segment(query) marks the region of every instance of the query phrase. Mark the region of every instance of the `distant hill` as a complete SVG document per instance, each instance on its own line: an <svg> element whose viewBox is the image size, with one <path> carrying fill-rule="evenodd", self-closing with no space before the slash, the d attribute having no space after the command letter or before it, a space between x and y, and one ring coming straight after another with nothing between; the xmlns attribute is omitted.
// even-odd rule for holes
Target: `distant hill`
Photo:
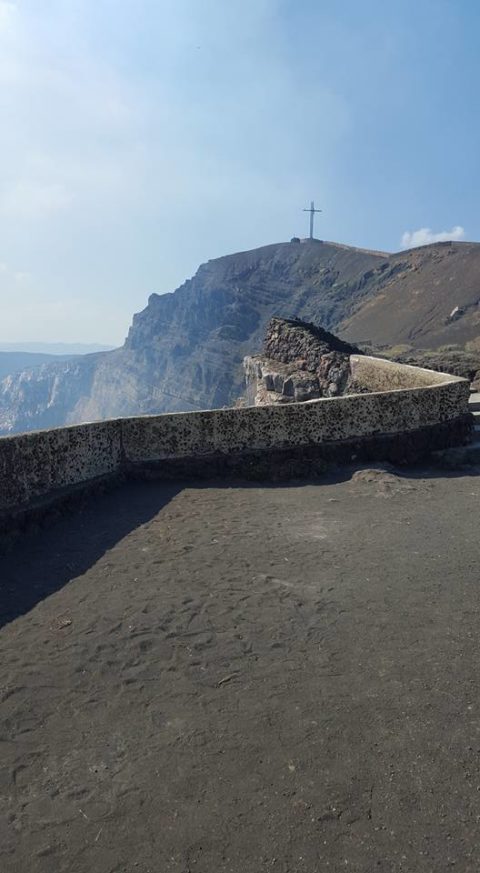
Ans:
<svg viewBox="0 0 480 873"><path fill-rule="evenodd" d="M468 343L480 346L480 243L445 242L396 253L365 277L363 299L357 300L354 309L339 321L338 329L342 336L352 341L368 339L375 345L386 344L393 345L406 343L416 347L435 349L442 345L457 344L463 347Z"/></svg>
<svg viewBox="0 0 480 873"><path fill-rule="evenodd" d="M73 343L54 343L32 342L0 342L0 351L17 352L38 353L56 356L65 356L69 357L109 350L115 347L112 346L99 344Z"/></svg>
<svg viewBox="0 0 480 873"><path fill-rule="evenodd" d="M392 255L326 242L309 240L268 246L219 258L201 266L195 276L171 294L151 295L146 308L134 317L126 342L122 348L49 364L6 378L0 384L0 432L4 433L116 416L215 407L232 404L243 391L242 357L260 350L266 325L272 316L297 317L321 326L354 343L371 342L377 346L401 344L426 349L452 343L475 346L480 340L480 243L442 243Z"/></svg>
<svg viewBox="0 0 480 873"><path fill-rule="evenodd" d="M8 375L14 374L25 370L34 368L42 364L63 360L71 359L72 355L59 355L18 351L0 351L0 380L4 378Z"/></svg>

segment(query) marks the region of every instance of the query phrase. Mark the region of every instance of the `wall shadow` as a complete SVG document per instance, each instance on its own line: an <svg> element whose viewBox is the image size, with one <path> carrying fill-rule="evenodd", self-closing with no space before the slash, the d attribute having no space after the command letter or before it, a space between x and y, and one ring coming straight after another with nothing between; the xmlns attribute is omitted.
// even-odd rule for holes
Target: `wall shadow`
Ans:
<svg viewBox="0 0 480 873"><path fill-rule="evenodd" d="M316 485L320 487L349 481L356 472L369 469L382 470L404 479L463 478L479 478L480 468L463 468L459 470L447 470L424 464L412 467L395 466L388 463L373 462L339 467L320 476L304 476L279 481L231 478L209 480L149 481L130 481L102 495L88 497L80 508L64 512L59 519L45 527L19 536L10 552L0 556L0 627L27 613L38 603L84 573L118 542L134 530L152 519L184 488L259 488L278 489Z"/></svg>
<svg viewBox="0 0 480 873"><path fill-rule="evenodd" d="M34 532L26 532L15 540L11 551L0 556L0 628L29 611L37 604L86 571L120 540L136 528L150 520L182 489L183 485L176 483L129 482L104 494L87 497L81 507L63 512L61 518Z"/></svg>

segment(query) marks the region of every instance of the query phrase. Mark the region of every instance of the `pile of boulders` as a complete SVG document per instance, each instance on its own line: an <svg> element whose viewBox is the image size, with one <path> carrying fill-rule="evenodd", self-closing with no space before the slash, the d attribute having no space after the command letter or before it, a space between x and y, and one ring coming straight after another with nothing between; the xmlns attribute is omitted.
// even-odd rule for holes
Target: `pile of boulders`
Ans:
<svg viewBox="0 0 480 873"><path fill-rule="evenodd" d="M353 384L350 363L350 355L361 353L356 347L344 342L329 332L312 324L293 319L283 319L276 317L269 321L262 354L245 358L244 363L247 387L247 404L252 405L279 404L304 401L325 397L333 397L348 393L359 393Z"/></svg>

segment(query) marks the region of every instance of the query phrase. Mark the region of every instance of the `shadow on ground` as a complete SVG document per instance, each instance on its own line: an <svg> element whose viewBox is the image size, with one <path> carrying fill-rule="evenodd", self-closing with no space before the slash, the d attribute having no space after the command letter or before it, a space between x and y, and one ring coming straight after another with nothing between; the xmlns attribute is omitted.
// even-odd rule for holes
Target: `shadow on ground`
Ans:
<svg viewBox="0 0 480 873"><path fill-rule="evenodd" d="M384 464L373 463L361 466L343 467L321 478L311 479L297 479L279 482L241 481L195 481L171 483L162 481L128 483L103 495L88 498L80 510L67 512L62 519L36 532L26 533L18 538L9 554L0 556L0 628L29 611L38 603L84 573L130 532L152 519L184 488L256 488L281 489L315 484L319 487L348 481L363 471L373 470L404 479L436 479L479 478L479 468L464 468L460 470L446 470L427 466L405 468Z"/></svg>
<svg viewBox="0 0 480 873"><path fill-rule="evenodd" d="M61 520L50 524L42 530L22 535L16 540L12 549L7 555L0 555L0 627L31 610L37 603L60 589L72 579L83 574L104 554L129 533L151 519L180 491L183 486L169 483L139 483L128 483L103 495L88 498L79 510L67 512Z"/></svg>

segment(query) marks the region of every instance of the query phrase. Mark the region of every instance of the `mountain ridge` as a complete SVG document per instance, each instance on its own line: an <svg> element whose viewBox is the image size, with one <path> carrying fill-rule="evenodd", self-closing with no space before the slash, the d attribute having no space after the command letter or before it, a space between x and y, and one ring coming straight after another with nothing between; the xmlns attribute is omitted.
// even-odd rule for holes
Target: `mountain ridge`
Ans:
<svg viewBox="0 0 480 873"><path fill-rule="evenodd" d="M38 352L10 351L4 351L0 348L0 381L7 376L27 370L33 369L43 364L56 362L56 359L65 360L75 357L74 355L56 355Z"/></svg>
<svg viewBox="0 0 480 873"><path fill-rule="evenodd" d="M116 346L96 343L60 342L40 342L28 341L24 342L20 341L14 342L0 342L0 352L11 353L40 354L52 356L72 357L82 355L112 350Z"/></svg>
<svg viewBox="0 0 480 873"><path fill-rule="evenodd" d="M360 337L367 335L374 345L408 343L416 347L437 348L445 344L457 344L461 346L477 341L480 336L480 244L475 242L440 242L432 245L419 247L392 254L388 259L395 273L395 281L373 284L370 278L366 285L366 304L342 320L338 326L339 331L346 339L359 341Z"/></svg>
<svg viewBox="0 0 480 873"><path fill-rule="evenodd" d="M171 293L150 295L146 308L135 315L123 346L115 350L92 354L73 361L43 365L37 372L27 371L0 382L0 433L113 417L231 405L243 390L243 358L260 350L266 325L272 316L300 318L333 331L352 344L367 341L392 345L404 341L420 347L436 342L473 342L480 338L480 243L441 243L391 254L315 240L271 244L243 252L225 255L202 264L195 274ZM450 313L457 307L455 316L449 321Z"/></svg>

